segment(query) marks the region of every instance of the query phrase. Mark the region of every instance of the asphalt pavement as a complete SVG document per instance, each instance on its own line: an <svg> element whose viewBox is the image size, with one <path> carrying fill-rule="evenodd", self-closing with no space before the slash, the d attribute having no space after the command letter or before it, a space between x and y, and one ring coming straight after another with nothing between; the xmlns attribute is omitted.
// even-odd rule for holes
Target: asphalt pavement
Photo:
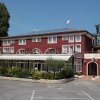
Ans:
<svg viewBox="0 0 100 100"><path fill-rule="evenodd" d="M76 79L76 80L63 84L46 84L36 83L26 82L18 81L4 80L0 80L0 100L100 100L100 82L96 81L87 81L79 79Z"/></svg>

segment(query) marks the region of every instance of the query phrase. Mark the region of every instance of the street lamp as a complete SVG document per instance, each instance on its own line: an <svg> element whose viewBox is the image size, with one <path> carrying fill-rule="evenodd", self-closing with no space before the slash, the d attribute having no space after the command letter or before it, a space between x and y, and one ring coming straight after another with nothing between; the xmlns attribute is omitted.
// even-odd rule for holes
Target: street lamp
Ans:
<svg viewBox="0 0 100 100"><path fill-rule="evenodd" d="M72 68L73 72L75 72L74 65L74 53L71 58L72 58Z"/></svg>

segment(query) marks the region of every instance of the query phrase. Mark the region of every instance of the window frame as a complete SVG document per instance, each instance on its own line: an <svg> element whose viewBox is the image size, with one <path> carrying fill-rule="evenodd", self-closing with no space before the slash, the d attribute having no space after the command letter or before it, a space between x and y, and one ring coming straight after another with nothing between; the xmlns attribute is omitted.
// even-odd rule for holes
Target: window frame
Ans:
<svg viewBox="0 0 100 100"><path fill-rule="evenodd" d="M14 52L14 47L3 47L3 53L8 54L13 54Z"/></svg>
<svg viewBox="0 0 100 100"><path fill-rule="evenodd" d="M74 44L70 44L69 47L69 53L72 54L74 53L75 47L74 49ZM71 52L71 45L73 48Z"/></svg>
<svg viewBox="0 0 100 100"><path fill-rule="evenodd" d="M74 41L74 35L69 35L69 42L71 43L75 42ZM71 36L73 39L73 40L71 40Z"/></svg>
<svg viewBox="0 0 100 100"><path fill-rule="evenodd" d="M81 36L82 35L75 35L75 42L81 42ZM78 41L77 36L79 36L80 38Z"/></svg>
<svg viewBox="0 0 100 100"><path fill-rule="evenodd" d="M5 40L3 40L3 46L6 46L7 45L7 41Z"/></svg>
<svg viewBox="0 0 100 100"><path fill-rule="evenodd" d="M19 39L19 45L26 45L26 39ZM20 43L20 41L21 41L21 42Z"/></svg>
<svg viewBox="0 0 100 100"><path fill-rule="evenodd" d="M48 38L48 44L52 44L57 43L57 36L49 36ZM51 39L51 41L49 41L50 37ZM55 42L54 40L55 37Z"/></svg>
<svg viewBox="0 0 100 100"><path fill-rule="evenodd" d="M69 36L68 35L64 35L62 36L62 41L66 41L69 40ZM65 37L67 37L65 38ZM67 39L66 39L67 38Z"/></svg>
<svg viewBox="0 0 100 100"><path fill-rule="evenodd" d="M76 52L80 52L81 54L81 44L76 44L75 46L75 50ZM77 46L80 46L80 51L78 51Z"/></svg>
<svg viewBox="0 0 100 100"><path fill-rule="evenodd" d="M39 37L33 37L32 40L32 42L37 42L41 42L41 38ZM34 40L35 38L35 41ZM38 40L39 38L39 41Z"/></svg>
<svg viewBox="0 0 100 100"><path fill-rule="evenodd" d="M62 54L69 54L69 46L70 45L62 45ZM65 50L64 51L64 47L67 47L67 50ZM67 51L68 51L67 53L66 51Z"/></svg>

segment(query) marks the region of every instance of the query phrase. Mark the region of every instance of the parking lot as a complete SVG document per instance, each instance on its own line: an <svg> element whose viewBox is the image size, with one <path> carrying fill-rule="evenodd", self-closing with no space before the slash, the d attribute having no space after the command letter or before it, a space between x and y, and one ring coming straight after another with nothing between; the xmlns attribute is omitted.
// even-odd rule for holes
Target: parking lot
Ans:
<svg viewBox="0 0 100 100"><path fill-rule="evenodd" d="M0 80L0 100L100 100L100 82L94 81L85 81L78 79L79 80L75 80L71 82L69 82L65 84L44 84L38 83L24 82L18 81L4 80Z"/></svg>

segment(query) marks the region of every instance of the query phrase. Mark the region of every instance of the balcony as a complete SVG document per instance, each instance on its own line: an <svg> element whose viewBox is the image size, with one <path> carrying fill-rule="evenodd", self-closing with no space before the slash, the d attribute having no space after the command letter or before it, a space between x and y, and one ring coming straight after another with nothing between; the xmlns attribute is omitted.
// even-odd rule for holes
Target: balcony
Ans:
<svg viewBox="0 0 100 100"><path fill-rule="evenodd" d="M73 55L71 54L0 54L0 60L43 60L44 61L48 59L49 58L60 60L63 60L68 61L68 59Z"/></svg>

